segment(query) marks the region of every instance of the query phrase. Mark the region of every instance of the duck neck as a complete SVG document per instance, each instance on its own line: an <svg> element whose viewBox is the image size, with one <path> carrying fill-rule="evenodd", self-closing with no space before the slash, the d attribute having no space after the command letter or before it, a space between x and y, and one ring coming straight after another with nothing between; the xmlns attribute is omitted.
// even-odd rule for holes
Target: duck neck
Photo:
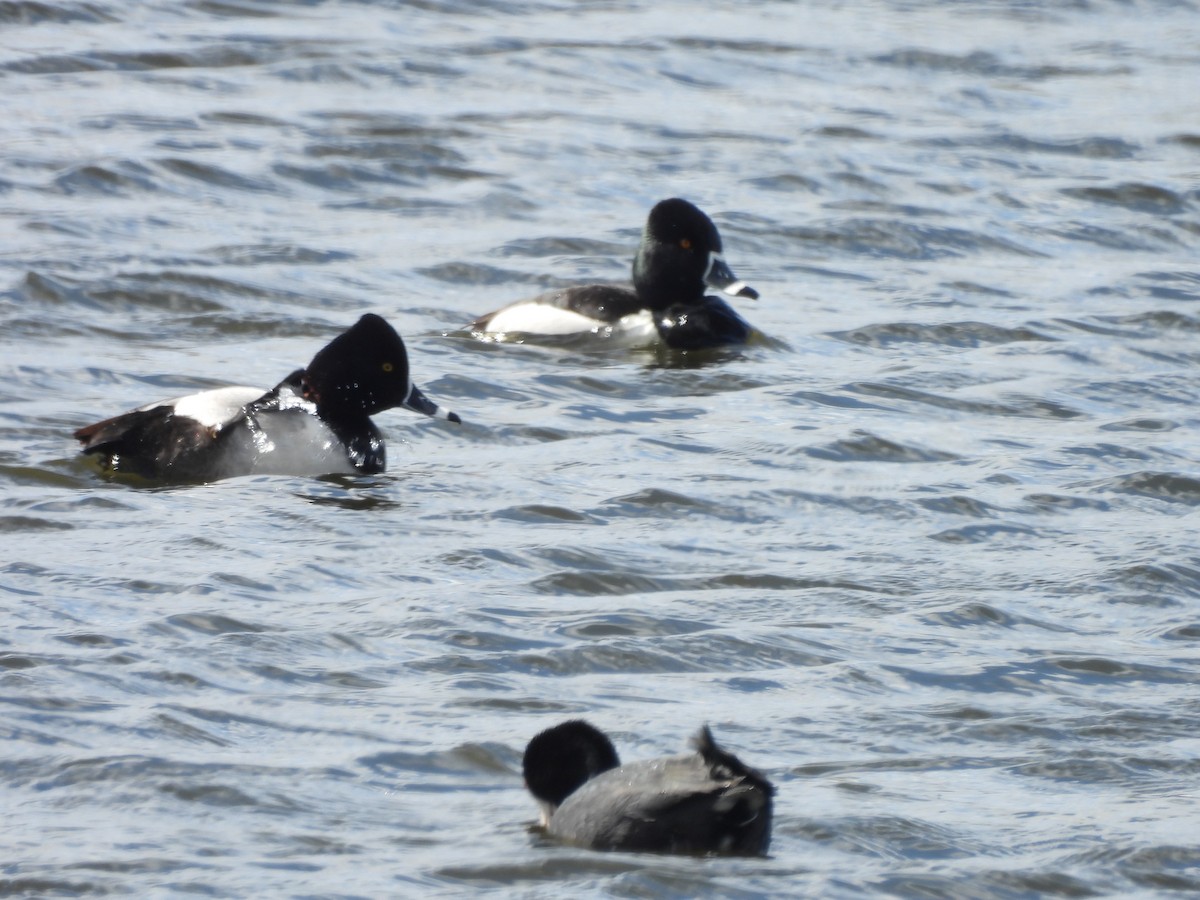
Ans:
<svg viewBox="0 0 1200 900"><path fill-rule="evenodd" d="M353 416L332 418L324 415L322 419L344 445L350 464L357 470L365 474L376 474L386 470L386 448L382 435L372 420L364 414Z"/></svg>
<svg viewBox="0 0 1200 900"><path fill-rule="evenodd" d="M662 311L678 304L695 304L705 295L705 285L702 275L667 258L661 249L643 245L633 265L633 283L640 302L648 309Z"/></svg>

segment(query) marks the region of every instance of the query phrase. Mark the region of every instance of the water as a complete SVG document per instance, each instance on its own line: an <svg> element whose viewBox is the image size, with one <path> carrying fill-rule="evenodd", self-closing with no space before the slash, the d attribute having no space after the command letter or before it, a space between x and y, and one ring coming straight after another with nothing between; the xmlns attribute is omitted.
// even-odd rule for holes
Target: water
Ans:
<svg viewBox="0 0 1200 900"><path fill-rule="evenodd" d="M3 589L0 892L36 895L381 896L385 895L971 897L1166 895L1200 888L1200 653L1199 451L1200 23L1194 3L741 3L714 8L674 2L356 4L23 2L0 3L0 347L0 585ZM244 478L201 487L137 489L104 481L73 452L72 428L150 400L225 383L273 384L366 310L384 314L407 338L417 383L466 420L462 428L398 412L381 415L392 471L374 478ZM702 860L591 853L553 846L529 831L537 810L519 782L519 752L536 730L575 715L610 730L627 760L678 751L700 723L778 783L776 834L769 860ZM737 308L770 339L738 352L686 357L479 344L460 330L473 316L555 285L624 278L649 206L667 195L688 196L718 221L732 268L763 295Z"/></svg>

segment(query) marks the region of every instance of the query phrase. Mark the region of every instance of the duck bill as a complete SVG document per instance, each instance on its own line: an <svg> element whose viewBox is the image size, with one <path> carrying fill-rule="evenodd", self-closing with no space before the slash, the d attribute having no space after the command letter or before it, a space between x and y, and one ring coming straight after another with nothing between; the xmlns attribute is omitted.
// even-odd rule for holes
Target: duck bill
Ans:
<svg viewBox="0 0 1200 900"><path fill-rule="evenodd" d="M414 383L410 388L408 395L402 404L406 409L431 417L445 419L452 422L461 424L461 418L454 412L447 410L443 410L425 396Z"/></svg>
<svg viewBox="0 0 1200 900"><path fill-rule="evenodd" d="M756 299L760 296L757 291L737 278L737 277L718 253L712 252L710 256L709 266L704 277L706 283L732 296L750 299Z"/></svg>

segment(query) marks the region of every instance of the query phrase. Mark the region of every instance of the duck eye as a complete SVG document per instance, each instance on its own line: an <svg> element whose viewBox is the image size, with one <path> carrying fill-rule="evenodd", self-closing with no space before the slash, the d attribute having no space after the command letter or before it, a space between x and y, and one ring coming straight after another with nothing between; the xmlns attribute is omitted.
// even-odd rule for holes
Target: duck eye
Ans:
<svg viewBox="0 0 1200 900"><path fill-rule="evenodd" d="M679 244L682 249L687 250L691 249L693 243L687 238L681 239Z"/></svg>
<svg viewBox="0 0 1200 900"><path fill-rule="evenodd" d="M386 373L391 373L394 369L393 363L389 362L384 362L382 365L382 370Z"/></svg>

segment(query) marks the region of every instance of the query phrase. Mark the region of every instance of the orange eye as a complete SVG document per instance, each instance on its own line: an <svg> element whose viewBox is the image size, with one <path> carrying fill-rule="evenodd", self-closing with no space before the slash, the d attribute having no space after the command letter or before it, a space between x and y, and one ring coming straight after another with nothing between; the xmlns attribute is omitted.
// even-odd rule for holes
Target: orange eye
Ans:
<svg viewBox="0 0 1200 900"><path fill-rule="evenodd" d="M384 362L382 365L382 370L386 373L391 373L394 369L393 363L389 362Z"/></svg>
<svg viewBox="0 0 1200 900"><path fill-rule="evenodd" d="M686 250L691 249L692 243L689 238L683 238L680 242L680 247Z"/></svg>

